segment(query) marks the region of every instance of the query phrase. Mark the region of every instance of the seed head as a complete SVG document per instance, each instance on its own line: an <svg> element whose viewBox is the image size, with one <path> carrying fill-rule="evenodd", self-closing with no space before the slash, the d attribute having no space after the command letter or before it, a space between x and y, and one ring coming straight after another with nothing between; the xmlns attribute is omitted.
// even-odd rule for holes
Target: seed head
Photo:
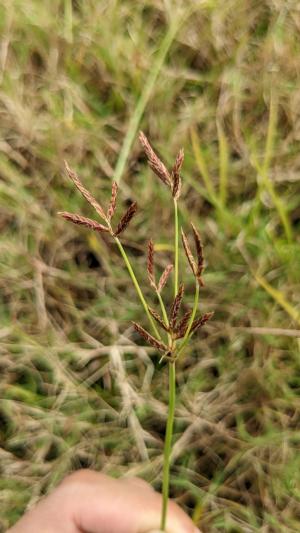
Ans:
<svg viewBox="0 0 300 533"><path fill-rule="evenodd" d="M175 339L179 339L183 337L185 335L189 322L192 312L192 310L190 310L186 312L183 317L178 324L174 330L175 338Z"/></svg>
<svg viewBox="0 0 300 533"><path fill-rule="evenodd" d="M165 269L160 277L157 289L159 293L161 292L165 285L169 277L169 276L173 269L173 265L171 264L169 264Z"/></svg>
<svg viewBox="0 0 300 533"><path fill-rule="evenodd" d="M133 202L122 217L120 221L114 234L116 236L120 235L128 226L131 220L135 214L137 210L137 203Z"/></svg>
<svg viewBox="0 0 300 533"><path fill-rule="evenodd" d="M181 229L182 241L185 252L186 255L191 268L194 275L196 276L197 268L197 266L190 248L188 240L182 228Z"/></svg>
<svg viewBox="0 0 300 533"><path fill-rule="evenodd" d="M164 321L161 317L155 310L150 307L148 307L149 311L152 316L163 329L167 332L171 331L170 330L170 328L166 325Z"/></svg>
<svg viewBox="0 0 300 533"><path fill-rule="evenodd" d="M181 181L180 172L184 159L184 150L180 149L171 172L172 186L172 193L173 197L177 200L180 196L181 190Z"/></svg>
<svg viewBox="0 0 300 533"><path fill-rule="evenodd" d="M141 326L138 324L134 322L132 322L134 329L151 345L160 351L164 353L168 351L168 347L161 341L160 341L154 337Z"/></svg>
<svg viewBox="0 0 300 533"><path fill-rule="evenodd" d="M67 212L58 212L58 215L62 216L65 219L72 222L73 223L78 225L82 225L88 227L88 228L98 232L109 232L109 229L105 226L93 220L86 217L84 217L80 215Z"/></svg>
<svg viewBox="0 0 300 533"><path fill-rule="evenodd" d="M117 182L113 181L112 185L112 189L110 202L107 213L107 217L110 222L115 212L116 206L117 197L118 191L118 186Z"/></svg>
<svg viewBox="0 0 300 533"><path fill-rule="evenodd" d="M201 278L201 275L204 269L203 247L199 232L196 228L193 223L191 223L194 236L197 258L197 272L196 276L202 286L203 282Z"/></svg>
<svg viewBox="0 0 300 533"><path fill-rule="evenodd" d="M152 238L148 243L147 265L147 269L148 279L151 287L156 290L156 286L154 270L154 246Z"/></svg>
<svg viewBox="0 0 300 533"><path fill-rule="evenodd" d="M193 234L195 243L197 259L197 263L195 260L193 255L187 238L182 228L181 231L184 250L193 273L198 282L201 287L204 283L201 276L204 269L203 247L200 236L197 230L192 223Z"/></svg>
<svg viewBox="0 0 300 533"><path fill-rule="evenodd" d="M170 326L171 330L173 330L176 324L176 322L180 308L182 302L184 291L184 287L183 283L182 283L179 288L177 295L176 295L171 308L170 313Z"/></svg>
<svg viewBox="0 0 300 533"><path fill-rule="evenodd" d="M147 138L141 130L139 135L139 139L143 148L148 161L149 166L158 177L164 183L171 188L172 184L171 177L167 169L163 163L153 150Z"/></svg>
<svg viewBox="0 0 300 533"><path fill-rule="evenodd" d="M101 218L106 221L107 220L104 211L100 205L96 200L91 194L83 185L75 171L72 170L69 166L67 162L65 160L65 168L67 173L69 177L83 196L88 202L96 211Z"/></svg>
<svg viewBox="0 0 300 533"><path fill-rule="evenodd" d="M214 313L213 312L209 312L207 313L206 313L201 317L195 320L192 325L191 330L191 332L195 332L201 327L209 320L211 319Z"/></svg>

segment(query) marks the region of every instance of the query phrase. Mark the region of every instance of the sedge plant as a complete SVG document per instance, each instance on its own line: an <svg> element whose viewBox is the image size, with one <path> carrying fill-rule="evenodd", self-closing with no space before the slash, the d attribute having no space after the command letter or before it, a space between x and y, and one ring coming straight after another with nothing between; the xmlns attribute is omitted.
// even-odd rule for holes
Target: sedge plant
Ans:
<svg viewBox="0 0 300 533"><path fill-rule="evenodd" d="M195 226L191 224L195 248L195 253L192 252L189 241L185 233L181 227L181 242L195 281L194 303L191 309L187 309L181 316L181 311L184 294L184 285L180 278L179 269L179 226L178 207L181 191L181 170L184 159L183 149L180 150L170 172L152 148L146 136L141 131L139 138L149 165L153 172L170 191L174 207L174 264L168 264L157 281L155 273L155 247L152 239L148 241L147 260L147 272L148 282L153 290L160 312L148 304L131 262L121 241L121 236L127 228L137 211L137 203L133 201L117 224L112 222L117 204L118 186L115 180L112 184L111 198L106 211L84 186L76 173L65 163L66 172L68 176L87 201L95 210L101 222L96 221L81 215L67 212L58 212L63 218L77 225L82 225L95 232L109 234L114 241L123 259L149 324L150 332L138 323L133 322L133 329L160 354L160 363L167 362L169 378L168 414L165 434L162 482L162 505L160 529L166 532L170 476L170 469L176 398L176 362L183 354L185 348L191 338L211 317L213 313L198 314L199 294L200 288L204 285L202 276L204 268L203 248L199 233ZM174 295L169 311L162 293L165 286L170 280L173 270L173 289Z"/></svg>

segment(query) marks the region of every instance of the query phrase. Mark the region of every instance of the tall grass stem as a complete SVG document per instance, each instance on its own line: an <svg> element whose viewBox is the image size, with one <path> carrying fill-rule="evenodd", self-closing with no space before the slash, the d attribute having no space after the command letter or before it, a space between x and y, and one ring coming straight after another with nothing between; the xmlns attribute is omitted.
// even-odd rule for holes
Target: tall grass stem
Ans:
<svg viewBox="0 0 300 533"><path fill-rule="evenodd" d="M168 415L165 439L163 473L163 488L162 490L163 500L161 522L161 530L166 531L166 525L168 505L170 478L170 463L172 443L175 409L176 393L176 371L175 360L168 363L169 381L169 390L168 411ZM174 261L175 265L174 272L174 296L176 297L178 290L178 278L179 256L179 235L178 212L178 206L176 198L174 198L174 256L175 254ZM160 302L164 317L166 314L164 304L160 296Z"/></svg>
<svg viewBox="0 0 300 533"><path fill-rule="evenodd" d="M160 527L162 531L166 531L169 490L170 478L170 472L171 454L173 431L175 409L176 391L176 371L175 362L173 361L168 364L169 376L169 394L168 415L165 439L164 452L163 475L163 487L162 491L163 499L161 522Z"/></svg>
<svg viewBox="0 0 300 533"><path fill-rule="evenodd" d="M179 256L179 238L178 217L178 206L177 201L178 200L174 199L174 211L175 233L175 241L174 245L175 255L174 279L174 295L176 298L177 292L178 294L178 278Z"/></svg>

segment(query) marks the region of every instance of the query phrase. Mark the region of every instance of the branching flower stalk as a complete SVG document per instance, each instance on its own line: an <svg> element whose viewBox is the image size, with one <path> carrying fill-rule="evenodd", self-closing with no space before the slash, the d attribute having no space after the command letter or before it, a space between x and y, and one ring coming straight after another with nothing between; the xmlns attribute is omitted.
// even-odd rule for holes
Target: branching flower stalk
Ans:
<svg viewBox="0 0 300 533"><path fill-rule="evenodd" d="M132 280L138 295L141 301L150 323L154 333L159 339L161 338L157 328L153 319L149 311L149 308L146 301L142 291L136 277L133 269L126 253L126 252L119 239L116 236L115 241L120 251Z"/></svg>
<svg viewBox="0 0 300 533"><path fill-rule="evenodd" d="M133 322L133 326L136 332L161 355L160 362L167 360L169 372L169 387L168 414L164 447L164 452L162 490L163 499L160 529L166 532L170 476L171 456L176 399L176 362L194 333L200 329L212 317L213 313L205 313L197 318L200 288L204 285L202 277L204 268L203 249L199 233L192 223L192 230L196 254L192 253L189 240L181 228L182 245L196 283L193 308L185 311L180 318L184 294L184 284L179 282L179 227L178 206L181 190L181 169L184 158L183 149L179 151L172 168L170 172L154 151L145 135L141 131L139 137L150 167L163 184L169 188L174 202L174 264L168 264L161 275L158 281L156 280L154 254L155 248L152 238L148 242L147 265L148 281L158 301L162 315L149 305L138 281L131 263L119 237L126 230L137 211L137 205L134 201L124 213L117 225L111 223L116 210L118 191L117 182L113 182L110 202L106 211L84 186L76 173L65 163L66 173L83 196L94 209L101 220L101 223L78 214L63 212L58 213L65 219L77 225L81 225L99 233L107 233L113 238L120 252L151 327L151 334L140 324ZM170 277L172 270L174 270L174 297L168 313L165 302L162 296L162 292Z"/></svg>
<svg viewBox="0 0 300 533"><path fill-rule="evenodd" d="M118 237L128 226L131 220L136 213L137 209L137 205L134 201L129 207L119 222L115 231L113 229L111 223L112 218L115 212L118 192L118 184L114 181L112 185L112 191L110 203L106 213L93 196L86 190L78 176L69 166L65 160L65 168L68 176L73 182L77 188L88 202L96 211L100 217L107 224L104 225L82 216L67 212L59 212L58 215L76 224L83 225L99 233L103 232L110 233L114 240L121 254L138 295L149 321L155 335L160 339L160 335L154 321L149 312L148 306L129 259L123 246Z"/></svg>

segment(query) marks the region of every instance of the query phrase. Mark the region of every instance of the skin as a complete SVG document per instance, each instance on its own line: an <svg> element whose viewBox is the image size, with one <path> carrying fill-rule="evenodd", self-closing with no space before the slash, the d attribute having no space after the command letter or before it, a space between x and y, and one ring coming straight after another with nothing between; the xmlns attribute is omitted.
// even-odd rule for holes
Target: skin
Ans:
<svg viewBox="0 0 300 533"><path fill-rule="evenodd" d="M24 515L7 533L159 533L159 527L162 503L161 495L154 491L151 486L141 479L135 478L114 479L91 470L81 470L70 475L48 496L43 499L31 510ZM200 533L190 519L174 502L170 500L167 527L167 533Z"/></svg>

